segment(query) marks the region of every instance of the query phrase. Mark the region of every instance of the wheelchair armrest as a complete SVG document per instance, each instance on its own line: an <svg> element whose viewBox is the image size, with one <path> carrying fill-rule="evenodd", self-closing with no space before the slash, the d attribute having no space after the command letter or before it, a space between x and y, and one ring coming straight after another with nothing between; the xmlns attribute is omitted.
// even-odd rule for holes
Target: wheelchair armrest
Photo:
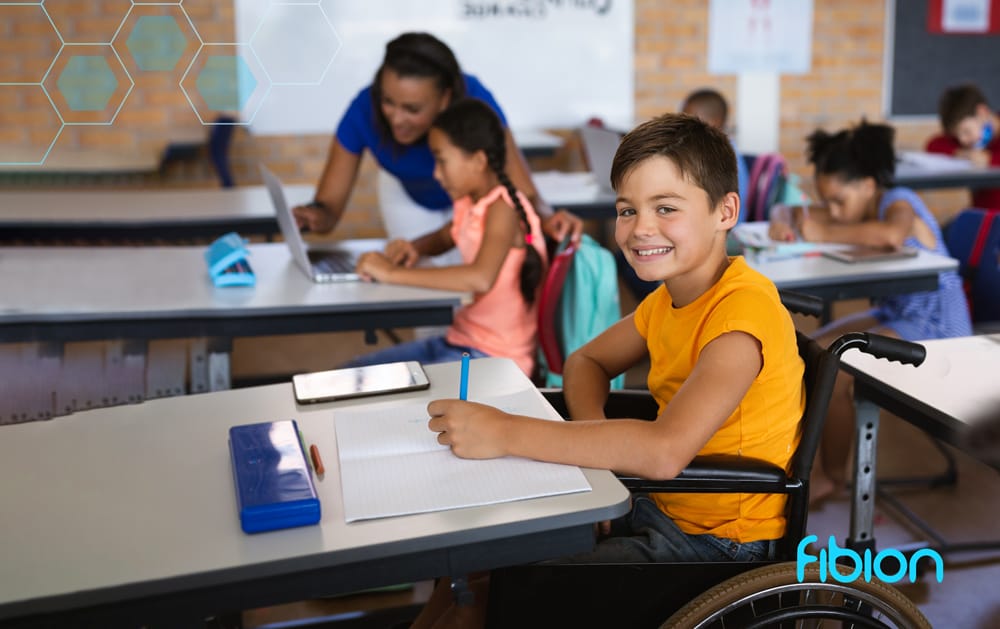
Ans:
<svg viewBox="0 0 1000 629"><path fill-rule="evenodd" d="M632 492L715 493L788 493L790 481L783 469L769 462L751 458L728 455L695 457L689 465L675 478L667 480L653 480L619 476L619 480Z"/></svg>

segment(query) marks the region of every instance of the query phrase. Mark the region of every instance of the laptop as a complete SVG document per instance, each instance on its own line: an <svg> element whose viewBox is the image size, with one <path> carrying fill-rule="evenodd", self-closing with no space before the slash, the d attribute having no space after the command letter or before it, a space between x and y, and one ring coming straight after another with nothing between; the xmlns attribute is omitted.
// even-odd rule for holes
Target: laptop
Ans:
<svg viewBox="0 0 1000 629"><path fill-rule="evenodd" d="M601 192L607 194L614 194L610 181L613 159L621 140L622 135L618 131L589 125L584 125L580 130L583 149L590 170Z"/></svg>
<svg viewBox="0 0 1000 629"><path fill-rule="evenodd" d="M355 271L359 252L346 249L333 244L317 247L305 242L301 235L290 206L289 206L280 180L261 163L260 170L275 209L280 230L295 263L313 282L322 283L356 281L361 278Z"/></svg>

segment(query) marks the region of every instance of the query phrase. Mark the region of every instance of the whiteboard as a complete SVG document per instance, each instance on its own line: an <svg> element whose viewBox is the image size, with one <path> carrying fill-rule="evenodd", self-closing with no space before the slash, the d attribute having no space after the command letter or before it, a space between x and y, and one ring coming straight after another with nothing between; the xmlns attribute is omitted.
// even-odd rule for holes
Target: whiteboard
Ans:
<svg viewBox="0 0 1000 629"><path fill-rule="evenodd" d="M256 110L240 112L255 135L332 133L352 98L372 80L384 54L385 44L404 31L427 31L452 47L463 70L477 76L498 100L512 128L574 127L597 115L608 121L631 121L634 117L634 24L632 0L507 0L485 1L447 0L327 0L320 2L279 3L266 0L236 0L237 43L247 44L265 71L260 87L267 90Z"/></svg>

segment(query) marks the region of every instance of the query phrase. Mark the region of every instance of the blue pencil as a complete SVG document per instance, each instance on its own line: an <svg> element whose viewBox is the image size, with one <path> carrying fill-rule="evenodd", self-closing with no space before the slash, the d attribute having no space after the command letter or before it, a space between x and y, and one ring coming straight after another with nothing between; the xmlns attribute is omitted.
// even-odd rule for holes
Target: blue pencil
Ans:
<svg viewBox="0 0 1000 629"><path fill-rule="evenodd" d="M463 352L461 360L461 366L460 385L459 398L462 400L467 400L468 390L468 380L470 356L468 352Z"/></svg>

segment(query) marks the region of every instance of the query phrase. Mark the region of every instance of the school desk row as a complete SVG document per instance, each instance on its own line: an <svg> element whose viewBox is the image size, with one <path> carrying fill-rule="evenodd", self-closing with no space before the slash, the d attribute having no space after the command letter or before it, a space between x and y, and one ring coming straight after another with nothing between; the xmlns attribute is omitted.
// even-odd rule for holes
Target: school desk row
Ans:
<svg viewBox="0 0 1000 629"><path fill-rule="evenodd" d="M293 263L285 243L252 244L249 263L257 279L254 287L215 287L210 280L203 246L149 247L0 247L0 347L0 391L0 423L64 414L76 410L183 392L185 374L191 372L191 392L228 387L228 349L231 338L360 330L370 334L381 329L444 325L451 321L453 310L469 297L464 293L359 282L315 284ZM150 340L187 338L206 339L178 355L146 351ZM71 341L116 340L115 346L63 346ZM360 249L381 249L384 241L353 241Z"/></svg>
<svg viewBox="0 0 1000 629"><path fill-rule="evenodd" d="M0 522L4 559L0 564L0 625L14 627L94 626L109 627L200 626L200 619L227 612L538 561L588 549L594 541L592 523L620 515L628 509L628 493L609 471L583 469L591 491L482 506L346 523L333 417L345 409L392 410L456 394L460 365L456 362L427 366L431 389L370 399L297 407L289 383L158 400L139 405L87 411L74 416L1 428L0 476L18 481L0 484L5 516ZM246 536L240 529L226 443L228 429L233 425L296 418L307 442L317 444L328 460L325 475L316 479L323 513L319 525ZM960 446L968 446L967 428L979 421L976 409L1000 407L1000 392L991 385L989 366L1000 360L1000 337L972 337L927 343L927 373L913 377L914 368L886 362L844 358L859 379L862 396L874 392L893 400L897 413ZM532 396L533 414L558 418L531 383L508 359L481 359L470 382L470 399L508 395ZM857 526L867 526L862 542L874 546L871 530L875 493L853 502L852 540ZM874 442L878 426L863 428ZM857 462L875 470L873 458Z"/></svg>
<svg viewBox="0 0 1000 629"><path fill-rule="evenodd" d="M469 298L467 294L361 282L315 284L293 262L285 243L250 244L249 263L257 277L255 287L215 287L209 279L203 246L139 247L0 247L0 351L0 423L10 423L185 392L185 376L189 373L191 393L229 387L228 349L232 339L253 336L399 328L450 324L453 310ZM937 288L938 273L958 267L954 259L922 251L916 258L850 265L818 256L771 260L748 257L748 261L783 288L797 290L830 300L889 295ZM187 349L163 350L152 345L158 339L195 339ZM352 241L353 247L379 249L383 241ZM110 345L71 343L97 340L115 341Z"/></svg>
<svg viewBox="0 0 1000 629"><path fill-rule="evenodd" d="M227 189L84 191L0 191L0 242L107 241L137 240L146 241L166 241L216 237L229 231L236 231L245 237L262 236L269 238L278 233L273 207L263 186L246 186ZM564 173L548 171L535 174L535 181L542 197L554 207L565 209L585 219L603 220L613 218L614 195L605 183L596 181L590 173ZM1000 168L977 168L957 160L941 162L949 158L907 153L897 169L897 184L917 189L956 187L1000 187ZM309 185L290 185L285 189L291 203L304 202L312 198L314 187Z"/></svg>

